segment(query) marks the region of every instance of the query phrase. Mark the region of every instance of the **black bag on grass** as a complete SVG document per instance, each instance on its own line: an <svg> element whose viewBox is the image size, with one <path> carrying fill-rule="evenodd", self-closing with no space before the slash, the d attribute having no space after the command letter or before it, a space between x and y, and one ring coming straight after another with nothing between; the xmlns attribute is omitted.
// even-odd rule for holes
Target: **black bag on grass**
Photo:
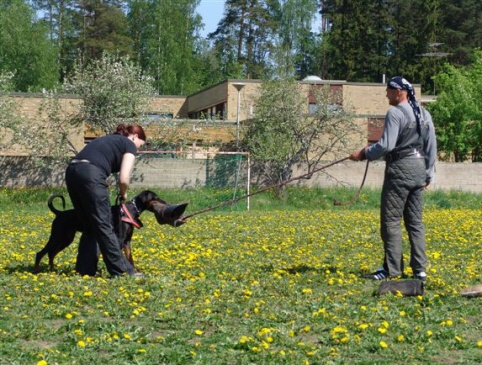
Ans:
<svg viewBox="0 0 482 365"><path fill-rule="evenodd" d="M424 290L424 286L422 281L414 279L414 280L385 281L384 281L379 285L378 295L382 295L390 293L395 294L399 293L404 296L414 296L423 295Z"/></svg>

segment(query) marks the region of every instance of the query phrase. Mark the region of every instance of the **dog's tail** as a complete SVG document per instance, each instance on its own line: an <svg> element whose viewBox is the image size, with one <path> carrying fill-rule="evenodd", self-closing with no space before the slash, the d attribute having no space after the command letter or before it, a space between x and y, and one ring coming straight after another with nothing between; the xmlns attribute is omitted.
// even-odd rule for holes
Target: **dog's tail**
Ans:
<svg viewBox="0 0 482 365"><path fill-rule="evenodd" d="M48 202L48 206L51 211L56 215L59 213L60 213L60 211L54 207L53 202L56 198L60 198L62 201L63 210L65 210L65 199L63 195L59 194L54 194L49 198Z"/></svg>

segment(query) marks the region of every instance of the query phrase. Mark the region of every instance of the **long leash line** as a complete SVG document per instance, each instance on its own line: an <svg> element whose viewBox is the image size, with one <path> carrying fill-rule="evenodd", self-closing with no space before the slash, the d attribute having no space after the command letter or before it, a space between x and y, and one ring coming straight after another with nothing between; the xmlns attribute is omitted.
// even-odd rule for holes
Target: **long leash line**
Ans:
<svg viewBox="0 0 482 365"><path fill-rule="evenodd" d="M286 180L282 181L278 183L261 189L256 191L228 201L223 202L218 204L192 213L183 217L185 220L199 214L203 213L225 206L235 203L239 201L260 193L285 185L289 183L312 175L317 172L321 171L325 169L349 159L349 156L329 163L308 173ZM366 178L366 171L365 176Z"/></svg>
<svg viewBox="0 0 482 365"><path fill-rule="evenodd" d="M339 200L334 199L333 204L333 205L338 206L344 205L342 206L350 205L357 201L360 195L366 180L367 175L369 166L369 160L367 159L364 175L361 184L356 193L350 200L343 202L337 201Z"/></svg>

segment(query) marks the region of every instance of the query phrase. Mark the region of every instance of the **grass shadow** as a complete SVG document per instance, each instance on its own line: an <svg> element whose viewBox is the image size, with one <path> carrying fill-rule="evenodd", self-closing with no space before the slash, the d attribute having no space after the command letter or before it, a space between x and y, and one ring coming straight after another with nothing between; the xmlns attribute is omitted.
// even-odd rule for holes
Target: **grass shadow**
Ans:
<svg viewBox="0 0 482 365"><path fill-rule="evenodd" d="M78 275L73 268L63 268L65 269L51 271L47 265L41 265L39 272L35 273L33 264L28 264L23 263L14 265L13 264L5 266L4 269L7 273L11 274L20 273L41 274L54 273L58 275L69 276L73 276Z"/></svg>

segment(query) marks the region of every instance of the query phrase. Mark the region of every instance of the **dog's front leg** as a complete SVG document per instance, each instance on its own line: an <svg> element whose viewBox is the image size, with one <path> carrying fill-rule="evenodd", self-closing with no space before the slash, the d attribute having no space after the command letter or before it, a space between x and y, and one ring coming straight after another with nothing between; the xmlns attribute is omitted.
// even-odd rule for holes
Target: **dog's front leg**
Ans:
<svg viewBox="0 0 482 365"><path fill-rule="evenodd" d="M132 255L130 244L130 242L125 242L127 243L123 244L123 249L125 256L127 259L131 264L134 268L136 272L138 272L137 271L135 267Z"/></svg>
<svg viewBox="0 0 482 365"><path fill-rule="evenodd" d="M134 229L134 228L131 224L123 223L122 224L123 233L122 237L119 237L120 241L121 241L122 249L126 258L131 264L136 272L138 271L135 267L131 247L131 240L133 235Z"/></svg>

